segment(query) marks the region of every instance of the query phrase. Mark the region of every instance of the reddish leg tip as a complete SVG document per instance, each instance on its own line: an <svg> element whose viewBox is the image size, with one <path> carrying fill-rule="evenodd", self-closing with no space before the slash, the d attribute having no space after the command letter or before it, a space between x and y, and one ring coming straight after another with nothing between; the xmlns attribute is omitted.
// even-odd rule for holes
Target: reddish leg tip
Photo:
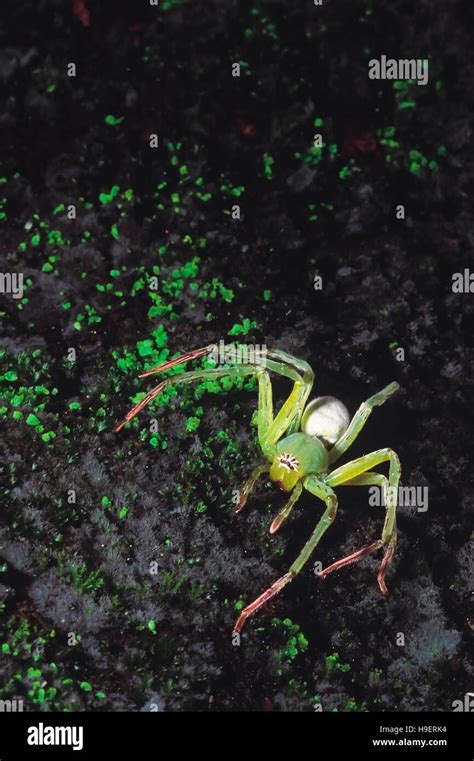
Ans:
<svg viewBox="0 0 474 761"><path fill-rule="evenodd" d="M379 571L377 575L377 580L381 593L386 597L389 593L389 592L385 582L385 575L387 568L388 562L386 565L383 561L380 567Z"/></svg>
<svg viewBox="0 0 474 761"><path fill-rule="evenodd" d="M348 565L354 564L362 559L372 552L378 550L382 545L382 541L378 540L369 545L339 560L319 572L315 572L316 577L320 578L324 578L331 573Z"/></svg>
<svg viewBox="0 0 474 761"><path fill-rule="evenodd" d="M235 509L235 513L237 514L242 511L245 506L247 502L247 496L243 496L245 497L241 497L241 498Z"/></svg>
<svg viewBox="0 0 474 761"><path fill-rule="evenodd" d="M233 631L236 633L240 633L248 617L252 616L254 614L267 602L277 594L293 579L296 574L290 571L280 578L270 587L242 611L234 627Z"/></svg>
<svg viewBox="0 0 474 761"><path fill-rule="evenodd" d="M379 572L377 576L377 580L381 593L385 596L389 595L389 591L386 585L384 577L382 576L380 572Z"/></svg>
<svg viewBox="0 0 474 761"><path fill-rule="evenodd" d="M377 575L377 580L381 591L384 596L388 595L389 591L386 585L385 581L385 577L389 566L393 557L395 550L395 543L390 543L387 548L385 552L384 556Z"/></svg>
<svg viewBox="0 0 474 761"><path fill-rule="evenodd" d="M280 527L283 521L283 519L279 516L277 516L273 521L270 527L269 532L269 533L273 535Z"/></svg>
<svg viewBox="0 0 474 761"><path fill-rule="evenodd" d="M240 633L244 625L246 618L243 618L243 615L241 615L236 622L233 629L233 633L237 634L241 634Z"/></svg>

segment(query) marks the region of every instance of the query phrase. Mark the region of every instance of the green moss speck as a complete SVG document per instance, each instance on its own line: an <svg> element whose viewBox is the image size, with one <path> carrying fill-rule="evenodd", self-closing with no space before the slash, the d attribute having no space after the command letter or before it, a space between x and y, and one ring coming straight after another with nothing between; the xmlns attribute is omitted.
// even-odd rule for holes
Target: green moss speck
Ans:
<svg viewBox="0 0 474 761"><path fill-rule="evenodd" d="M192 432L196 431L199 427L200 423L200 419L198 417L192 416L187 419L186 424L186 431L188 432Z"/></svg>
<svg viewBox="0 0 474 761"><path fill-rule="evenodd" d="M157 633L157 626L155 621L153 620L149 620L147 623L147 627L150 632L154 635L158 634Z"/></svg>
<svg viewBox="0 0 474 761"><path fill-rule="evenodd" d="M344 664L340 662L340 657L338 652L334 652L325 658L326 668L326 677L329 678L334 669L335 669L341 672L348 672L352 667L348 664Z"/></svg>
<svg viewBox="0 0 474 761"><path fill-rule="evenodd" d="M256 322L245 317L241 324L237 323L228 331L227 335L232 336L244 335L248 335L250 331L258 327Z"/></svg>
<svg viewBox="0 0 474 761"><path fill-rule="evenodd" d="M107 125L112 126L116 126L122 123L124 117L117 117L111 114L110 114L106 116L104 120Z"/></svg>

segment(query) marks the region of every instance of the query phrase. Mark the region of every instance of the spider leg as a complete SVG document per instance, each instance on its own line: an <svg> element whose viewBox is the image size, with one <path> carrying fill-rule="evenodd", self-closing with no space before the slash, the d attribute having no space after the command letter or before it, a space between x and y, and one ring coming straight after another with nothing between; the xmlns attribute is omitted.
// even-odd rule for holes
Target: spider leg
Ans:
<svg viewBox="0 0 474 761"><path fill-rule="evenodd" d="M267 432L273 420L273 398L271 380L268 371L260 369L257 374L259 387L258 410L258 440L261 447Z"/></svg>
<svg viewBox="0 0 474 761"><path fill-rule="evenodd" d="M245 375L254 374L258 369L262 369L259 364L240 364L229 367L202 369L183 373L179 376L174 376L163 381L154 388L136 405L130 410L125 417L113 430L117 433L128 422L129 422L160 393L167 387L176 383L197 380L207 377L221 377L228 376L241 377ZM188 352L174 359L141 373L140 378L152 376L166 371L176 366L206 355L215 352L217 345L211 344L205 347ZM271 387L270 389L270 406L271 404Z"/></svg>
<svg viewBox="0 0 474 761"><path fill-rule="evenodd" d="M245 507L249 495L253 490L260 475L270 472L269 460L271 462L273 446L267 443L268 434L275 421L273 415L273 397L271 380L267 370L261 368L256 371L258 382L258 441L267 459L267 464L259 466L253 470L243 488L236 510L237 514ZM301 417L305 402L311 387L307 384L303 387L303 393L299 393L300 387L298 385L298 400L293 412ZM279 364L270 359L271 364L270 368L276 372L280 372ZM281 357L281 352L272 351L268 353L279 361ZM278 530L275 521L271 527L275 526L272 532ZM292 505L293 494L288 503ZM295 385L299 380L296 375ZM294 360L296 364L302 360ZM294 502L299 497L295 496ZM291 510L290 506L288 516ZM284 520L285 515L280 522Z"/></svg>
<svg viewBox="0 0 474 761"><path fill-rule="evenodd" d="M235 510L237 514L245 507L249 495L253 490L258 479L263 474L269 472L270 468L270 463L265 463L256 467L252 472L249 478L245 483L241 491L240 498Z"/></svg>
<svg viewBox="0 0 474 761"><path fill-rule="evenodd" d="M186 372L169 377L156 386L137 404L130 410L124 418L113 430L117 432L121 430L125 424L129 422L146 406L166 388L176 383L196 381L206 378L217 378L226 376L240 377L256 373L254 366L242 365L233 367L204 369Z"/></svg>
<svg viewBox="0 0 474 761"><path fill-rule="evenodd" d="M383 544L381 540L376 540L370 544L351 554L331 564L321 571L314 574L318 577L324 579L327 575L348 565L358 562L364 558L369 554L381 548Z"/></svg>
<svg viewBox="0 0 474 761"><path fill-rule="evenodd" d="M304 361L277 350L260 351L254 363L241 363L225 367L198 370L183 373L164 380L149 392L126 416L113 430L117 432L132 419L163 390L174 383L198 380L203 378L228 376L241 377L245 375L257 374L259 385L259 399L258 432L259 443L267 459L271 459L275 444L290 426L294 428L299 425L302 413L313 383L314 375L310 366ZM294 382L293 390L277 415L273 418L272 390L268 370L288 378ZM215 351L216 345L210 345L190 352L142 373L139 377L149 377ZM233 346L222 347L228 351L231 358Z"/></svg>
<svg viewBox="0 0 474 761"><path fill-rule="evenodd" d="M355 552L331 564L321 571L314 574L319 578L324 579L331 573L341 568L358 562L371 553L383 547L382 540L377 540ZM340 484L340 486L358 486L375 485L380 486L386 495L389 482L385 475L373 472L368 472Z"/></svg>
<svg viewBox="0 0 474 761"><path fill-rule="evenodd" d="M301 416L313 383L313 373L310 367L305 361L297 359L283 352L275 350L266 351L265 363L266 369L260 368L256 370L259 386L258 413L258 440L267 461L272 461L274 445L281 437L287 428L297 430L300 424ZM268 370L285 376L294 381L293 391L276 417L274 419L272 386ZM240 512L246 504L249 495L253 489L258 478L262 474L269 471L269 465L256 467L243 488L236 512ZM272 534L290 513L293 505L299 495L298 493L291 497L286 506L288 510L279 520L275 519L270 530Z"/></svg>
<svg viewBox="0 0 474 761"><path fill-rule="evenodd" d="M388 487L385 492L386 502L386 512L381 541L385 551L377 576L379 586L383 594L389 593L385 581L386 572L394 554L397 542L396 513L399 481L401 473L400 461L397 454L391 448L384 448L356 459L336 469L324 478L325 483L333 488L348 482L364 474L373 476L366 473L369 469L383 462L389 461Z"/></svg>
<svg viewBox="0 0 474 761"><path fill-rule="evenodd" d="M267 356L278 363L280 367L280 373L285 375L294 381L294 386L290 396L275 419L271 428L268 432L268 438L273 444L281 438L285 432L289 435L299 430L302 415L314 381L314 374L310 365L305 361L295 357L281 350L267 350ZM282 373L282 367L286 367L286 372Z"/></svg>
<svg viewBox="0 0 474 761"><path fill-rule="evenodd" d="M398 383L394 382L383 389L362 403L352 419L346 431L339 439L329 451L329 464L333 463L350 447L361 431L365 424L374 407L382 405L385 401L398 391L400 387Z"/></svg>
<svg viewBox="0 0 474 761"><path fill-rule="evenodd" d="M270 527L270 533L273 534L279 529L281 525L289 516L296 502L301 495L303 486L300 480L294 488L287 502L275 518Z"/></svg>
<svg viewBox="0 0 474 761"><path fill-rule="evenodd" d="M258 479L263 473L268 473L270 469L268 462L272 456L273 446L266 443L268 434L274 422L273 411L273 397L271 380L267 370L260 369L256 371L258 382L258 440L263 451L267 458L267 463L260 465L253 470L243 487L236 509L237 514L245 507L249 495L253 490ZM303 392L299 394L295 412L301 417L307 397L312 387L307 384L301 388ZM276 518L270 530L273 534L282 522L291 512L291 508L299 495L293 498L293 494L287 504L288 512L283 516L277 525ZM271 356L280 359L281 352L271 351ZM277 364L272 362L271 369L279 372ZM308 364L304 372L308 373L308 367L311 372ZM295 360L298 364L302 360Z"/></svg>
<svg viewBox="0 0 474 761"><path fill-rule="evenodd" d="M286 574L276 581L252 603L243 610L234 626L234 632L240 633L247 619L263 606L267 602L280 592L286 585L292 581L301 570L318 544L321 538L335 519L337 508L337 498L332 489L325 483L314 476L309 476L304 479L303 485L315 496L325 502L326 508L310 538Z"/></svg>
<svg viewBox="0 0 474 761"><path fill-rule="evenodd" d="M215 347L212 344L205 347L188 352L174 359L150 369L142 373L140 373L138 377L143 378L166 371L176 366L211 353L214 351Z"/></svg>

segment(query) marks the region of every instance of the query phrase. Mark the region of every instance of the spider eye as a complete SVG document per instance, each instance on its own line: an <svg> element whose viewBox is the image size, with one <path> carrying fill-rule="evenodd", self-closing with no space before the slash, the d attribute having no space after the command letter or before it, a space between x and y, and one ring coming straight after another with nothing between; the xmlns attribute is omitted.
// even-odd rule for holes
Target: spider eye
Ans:
<svg viewBox="0 0 474 761"><path fill-rule="evenodd" d="M329 396L324 396L315 399L309 403L304 412L301 423L301 430L308 435L319 438L327 447L332 446L342 435L348 428L350 421L350 416L348 411L344 404L336 398Z"/></svg>

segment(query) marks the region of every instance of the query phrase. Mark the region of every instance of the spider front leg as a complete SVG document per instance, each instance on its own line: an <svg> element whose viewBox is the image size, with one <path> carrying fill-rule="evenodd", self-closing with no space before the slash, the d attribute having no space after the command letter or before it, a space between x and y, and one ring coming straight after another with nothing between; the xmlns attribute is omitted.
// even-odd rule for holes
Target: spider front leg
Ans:
<svg viewBox="0 0 474 761"><path fill-rule="evenodd" d="M383 559L377 575L378 584L383 594L387 594L388 590L385 581L386 572L394 554L397 542L396 513L398 493L398 488L401 472L400 462L397 454L389 448L385 448L359 458L348 463L338 468L325 477L325 481L329 486L334 487L341 485L366 485L375 484L384 486L386 505L386 513L381 539L351 555L338 561L322 571L319 575L324 578L331 572L361 559L371 552L384 546L385 550ZM389 460L389 468L388 487L386 477L381 474L368 472L372 467Z"/></svg>
<svg viewBox="0 0 474 761"><path fill-rule="evenodd" d="M286 574L281 577L253 602L243 610L234 626L234 632L240 633L247 619L256 612L267 602L279 593L286 585L292 581L301 570L318 544L321 538L334 520L337 512L337 497L329 486L315 476L307 476L303 482L304 487L326 504L326 509L319 521L312 535Z"/></svg>
<svg viewBox="0 0 474 761"><path fill-rule="evenodd" d="M155 387L137 404L129 412L125 417L113 430L117 432L165 389L175 383L194 381L206 378L233 377L241 377L257 373L259 380L259 416L258 435L260 446L269 460L273 451L273 446L288 428L299 424L306 400L310 392L314 377L311 367L305 362L283 352L274 350L259 354L259 360L251 363L244 362L225 367L207 369L185 372L180 375L167 378ZM293 391L274 420L273 418L271 383L267 371L272 371L294 381ZM194 350L142 373L138 377L147 377L164 372L176 366L214 352L216 347L212 344L202 348Z"/></svg>
<svg viewBox="0 0 474 761"><path fill-rule="evenodd" d="M294 381L293 388L289 396L274 419L270 419L267 412L264 416L264 423L261 430L259 426L259 443L267 457L272 456L274 446L285 433L290 434L299 430L302 415L314 381L314 374L310 366L306 361L298 359L280 350L269 350L267 364L268 368Z"/></svg>
<svg viewBox="0 0 474 761"><path fill-rule="evenodd" d="M214 368L185 372L175 376L169 377L156 386L137 404L129 411L125 417L113 430L116 432L120 431L124 426L138 415L141 410L145 407L163 391L168 387L177 383L195 381L212 378L218 378L226 376L231 377L242 377L256 372L254 366L241 365L227 368ZM150 375L158 370L153 370L143 374L139 377ZM178 363L168 363L166 369Z"/></svg>

